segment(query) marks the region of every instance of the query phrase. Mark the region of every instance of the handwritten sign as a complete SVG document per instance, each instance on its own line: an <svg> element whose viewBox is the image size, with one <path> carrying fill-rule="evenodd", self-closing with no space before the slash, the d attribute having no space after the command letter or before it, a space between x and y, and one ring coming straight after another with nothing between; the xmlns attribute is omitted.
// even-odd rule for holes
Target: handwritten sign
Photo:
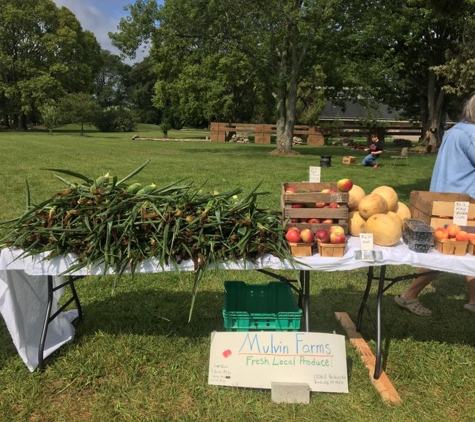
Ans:
<svg viewBox="0 0 475 422"><path fill-rule="evenodd" d="M465 226L467 225L469 209L469 202L455 201L454 208L454 212L453 223L459 225Z"/></svg>
<svg viewBox="0 0 475 422"><path fill-rule="evenodd" d="M208 383L214 385L271 389L272 382L304 383L308 384L311 391L348 393L348 377L346 363L346 352L344 336L335 334L299 332L213 332L211 339L210 357Z"/></svg>
<svg viewBox="0 0 475 422"><path fill-rule="evenodd" d="M359 238L360 236L360 242L361 250L364 251L372 251L374 248L373 238L373 234L371 233L360 233Z"/></svg>
<svg viewBox="0 0 475 422"><path fill-rule="evenodd" d="M360 259L365 262L375 262L374 251L373 234L371 233L362 233L358 236L360 237L361 257Z"/></svg>
<svg viewBox="0 0 475 422"><path fill-rule="evenodd" d="M321 167L315 166L310 166L309 169L309 182L314 183L320 183L321 179Z"/></svg>

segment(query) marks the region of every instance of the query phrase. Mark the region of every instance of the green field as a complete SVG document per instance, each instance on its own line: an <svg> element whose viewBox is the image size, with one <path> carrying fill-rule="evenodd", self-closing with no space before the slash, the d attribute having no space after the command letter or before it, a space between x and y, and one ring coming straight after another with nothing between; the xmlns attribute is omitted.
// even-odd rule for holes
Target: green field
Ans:
<svg viewBox="0 0 475 422"><path fill-rule="evenodd" d="M209 386L207 382L210 334L214 330L222 330L223 280L267 282L268 278L256 272L221 271L206 274L196 303L192 320L187 323L193 277L188 273L171 273L122 277L113 293L114 278L89 277L77 282L85 319L78 325L75 339L47 359L45 372L30 373L17 354L2 320L0 324L0 413L4 421L279 421L471 421L475 412L475 355L474 316L462 309L467 297L464 278L445 274L423 293L422 302L434 311L430 318L417 317L395 307L392 296L403 291L408 282L401 282L385 294L383 300L383 366L402 399L402 404L390 406L381 400L358 354L347 341L349 394L312 393L310 405L277 405L271 401L270 391ZM90 129L82 137L74 127L61 128L52 136L41 131L21 132L0 132L1 176L0 201L0 221L21 215L25 207L25 180L29 184L32 202L41 202L63 186L53 175L51 168L67 169L95 177L107 173L123 177L148 160L150 164L130 181L163 185L183 178L208 190L228 191L240 186L246 192L260 184L259 190L269 192L259 200L262 206L279 209L281 183L308 180L309 166L319 165L320 155L332 155L332 168L322 168L322 181L336 181L341 178L350 178L368 192L380 185L394 186L402 202L408 203L411 190L428 190L435 155L410 154L408 166L392 167L390 157L400 151L388 142L378 169L359 166L365 152L338 147L295 147L301 155L285 157L269 155L275 145L213 143L203 140L209 133L198 131L169 132L173 137L198 141L132 141L132 135L160 138L162 134L155 126L140 126L135 134L102 134ZM310 322L312 331L344 333L333 312L346 312L355 320L365 284L365 271L312 273ZM362 333L374 352L375 331L367 318ZM389 275L400 275L414 271L409 266L388 267ZM341 165L342 156L356 155L357 165Z"/></svg>

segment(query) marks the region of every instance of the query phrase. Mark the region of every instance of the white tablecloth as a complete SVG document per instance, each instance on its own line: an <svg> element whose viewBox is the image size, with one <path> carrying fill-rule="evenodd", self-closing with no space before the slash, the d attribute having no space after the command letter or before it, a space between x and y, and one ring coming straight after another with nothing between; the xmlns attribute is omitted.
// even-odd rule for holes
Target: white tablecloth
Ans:
<svg viewBox="0 0 475 422"><path fill-rule="evenodd" d="M45 261L45 255L37 255L30 257L20 257L22 251L18 250L2 249L0 257L0 310L20 356L32 372L38 367L38 346L46 312L47 298L47 275L55 276L55 282L59 284L63 279L60 275L67 271L75 261L74 256L66 256ZM297 264L280 260L272 256L266 256L255 263L230 261L220 264L219 268L225 270L253 270L257 269L286 270L291 269L321 271L345 271L372 266L407 264L414 267L420 267L465 275L475 275L475 257L469 255L461 256L443 255L434 250L426 254L412 252L401 242L392 247L375 247L375 251L382 251L382 260L375 262L365 262L355 259L355 252L360 249L359 238L350 238L343 258L323 257L316 255L299 259ZM46 357L74 336L74 328L71 322L77 315L73 310L61 314L49 324L44 355ZM161 267L155 259L141 262L136 271L138 273L154 273L177 270L173 267ZM84 268L74 273L75 276L98 275L103 274L103 267ZM179 271L193 271L193 262L187 261L179 265ZM52 313L57 309L56 303L63 292L57 291L55 295ZM107 273L114 273L111 268Z"/></svg>

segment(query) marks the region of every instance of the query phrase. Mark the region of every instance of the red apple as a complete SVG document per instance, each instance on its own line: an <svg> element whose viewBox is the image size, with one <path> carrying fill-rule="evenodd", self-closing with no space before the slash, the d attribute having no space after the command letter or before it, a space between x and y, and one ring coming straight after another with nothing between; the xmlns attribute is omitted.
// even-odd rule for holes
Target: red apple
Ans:
<svg viewBox="0 0 475 422"><path fill-rule="evenodd" d="M315 208L323 208L327 205L326 204L325 202L316 202L315 206L317 207Z"/></svg>
<svg viewBox="0 0 475 422"><path fill-rule="evenodd" d="M341 244L346 242L346 235L343 233L331 233L330 236L330 243L335 244Z"/></svg>
<svg viewBox="0 0 475 422"><path fill-rule="evenodd" d="M320 224L321 220L320 222L320 219L316 218L310 218L307 222L310 224Z"/></svg>
<svg viewBox="0 0 475 422"><path fill-rule="evenodd" d="M296 243L300 242L301 238L299 232L295 230L288 230L285 236L288 241L292 243Z"/></svg>
<svg viewBox="0 0 475 422"><path fill-rule="evenodd" d="M457 232L455 238L458 241L468 241L468 233L465 231L461 230Z"/></svg>
<svg viewBox="0 0 475 422"><path fill-rule="evenodd" d="M326 219L322 221L322 224L333 224L333 219Z"/></svg>
<svg viewBox="0 0 475 422"><path fill-rule="evenodd" d="M446 228L440 227L434 231L434 237L439 240L447 239L448 237L448 232Z"/></svg>
<svg viewBox="0 0 475 422"><path fill-rule="evenodd" d="M294 230L298 232L299 233L300 233L300 229L298 227L292 226L293 227L289 227L287 230L287 231Z"/></svg>
<svg viewBox="0 0 475 422"><path fill-rule="evenodd" d="M293 203L291 207L294 208L303 208L304 206L304 205L299 203L295 203L294 205Z"/></svg>
<svg viewBox="0 0 475 422"><path fill-rule="evenodd" d="M300 233L300 237L304 243L312 243L314 240L314 236L312 232L308 229L303 229Z"/></svg>
<svg viewBox="0 0 475 422"><path fill-rule="evenodd" d="M341 233L339 234L344 234L345 231L343 227L336 225L334 225L330 227L328 231L330 235L331 234L334 233L336 234Z"/></svg>
<svg viewBox="0 0 475 422"><path fill-rule="evenodd" d="M286 188L285 193L290 194L295 194L296 192L297 191L293 188L291 187L287 187L289 188Z"/></svg>
<svg viewBox="0 0 475 422"><path fill-rule="evenodd" d="M338 203L333 202L329 204L329 208L338 208L340 207Z"/></svg>
<svg viewBox="0 0 475 422"><path fill-rule="evenodd" d="M344 179L340 179L337 183L337 187L339 191L344 192L348 192L352 189L353 185L353 184L352 180L345 178Z"/></svg>
<svg viewBox="0 0 475 422"><path fill-rule="evenodd" d="M298 223L299 222L298 218L291 218L290 221L292 223Z"/></svg>
<svg viewBox="0 0 475 422"><path fill-rule="evenodd" d="M315 240L319 241L323 243L329 243L330 239L329 235L327 230L323 229L319 229L315 234Z"/></svg>

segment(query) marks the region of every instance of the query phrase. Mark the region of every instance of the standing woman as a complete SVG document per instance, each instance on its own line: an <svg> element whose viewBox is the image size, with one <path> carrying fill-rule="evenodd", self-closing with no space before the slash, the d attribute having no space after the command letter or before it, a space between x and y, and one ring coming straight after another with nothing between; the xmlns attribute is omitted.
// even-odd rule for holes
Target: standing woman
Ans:
<svg viewBox="0 0 475 422"><path fill-rule="evenodd" d="M464 193L475 199L475 94L465 103L461 121L445 133L441 144L433 171L430 187L430 191L450 193ZM437 277L437 273L428 275L421 275L413 281L407 290L401 295L396 295L395 300L398 305L417 315L428 316L432 312L419 302L418 297L421 291ZM474 274L466 277L469 296L469 302L463 306L468 311L475 312L475 268ZM420 273L428 270L419 268Z"/></svg>

